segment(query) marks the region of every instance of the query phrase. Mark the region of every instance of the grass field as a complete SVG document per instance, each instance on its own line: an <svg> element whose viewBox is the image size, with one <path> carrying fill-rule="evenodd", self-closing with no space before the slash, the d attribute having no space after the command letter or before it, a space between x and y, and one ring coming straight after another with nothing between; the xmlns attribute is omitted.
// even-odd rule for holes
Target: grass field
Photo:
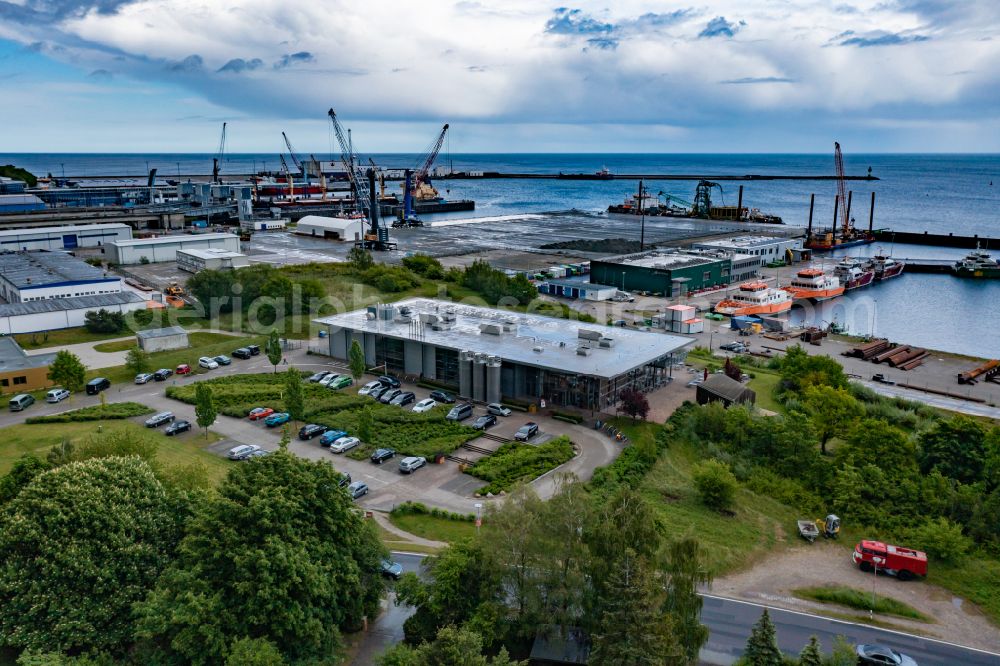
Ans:
<svg viewBox="0 0 1000 666"><path fill-rule="evenodd" d="M411 514L397 515L390 514L390 522L398 528L423 538L450 543L474 536L476 530L474 522L460 521L420 514Z"/></svg>
<svg viewBox="0 0 1000 666"><path fill-rule="evenodd" d="M793 590L793 595L802 599L837 605L857 610L866 611L872 610L876 613L932 623L933 619L907 604L891 598L874 594L874 607L872 593L856 589L837 585L830 586L810 587Z"/></svg>
<svg viewBox="0 0 1000 666"><path fill-rule="evenodd" d="M229 336L220 334L196 332L189 335L192 345L199 345L186 349L150 353L150 362L152 370L163 368L175 369L179 364L188 363L196 373L202 371L197 365L198 358L202 356L230 355L234 349L252 343L263 345L264 336L247 337ZM96 377L105 377L114 382L131 382L135 375L123 366L117 366L88 371L87 380ZM212 336L207 343L197 342L201 336ZM240 360L234 360L233 364L239 364Z"/></svg>
<svg viewBox="0 0 1000 666"><path fill-rule="evenodd" d="M43 333L32 333L18 334L14 336L19 345L25 349L33 349L53 347L60 347L72 344L91 342L125 337L132 334L128 331L111 333L92 333L84 327L69 328L53 330Z"/></svg>
<svg viewBox="0 0 1000 666"><path fill-rule="evenodd" d="M750 368L744 371L755 376L748 383L750 388L756 392L756 406L776 413L785 414L784 406L775 399L775 392L780 381L780 375L777 373L757 368Z"/></svg>

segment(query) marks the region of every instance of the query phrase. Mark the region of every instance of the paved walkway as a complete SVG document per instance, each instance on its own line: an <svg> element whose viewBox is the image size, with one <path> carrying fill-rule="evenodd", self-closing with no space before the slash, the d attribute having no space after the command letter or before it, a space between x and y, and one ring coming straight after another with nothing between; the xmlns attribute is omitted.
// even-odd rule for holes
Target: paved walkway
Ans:
<svg viewBox="0 0 1000 666"><path fill-rule="evenodd" d="M408 532L397 527L391 523L388 514L375 510L372 514L376 522L387 531L392 533L401 539L417 545L425 546L431 548L444 548L449 545L444 542L423 538Z"/></svg>

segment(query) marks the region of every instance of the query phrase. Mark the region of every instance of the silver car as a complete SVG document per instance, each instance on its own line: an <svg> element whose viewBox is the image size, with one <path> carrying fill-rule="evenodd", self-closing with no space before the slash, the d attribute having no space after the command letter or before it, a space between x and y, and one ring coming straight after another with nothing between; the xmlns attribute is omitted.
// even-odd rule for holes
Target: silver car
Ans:
<svg viewBox="0 0 1000 666"><path fill-rule="evenodd" d="M261 447L256 445L240 445L228 450L227 457L231 460L243 460L261 449Z"/></svg>
<svg viewBox="0 0 1000 666"><path fill-rule="evenodd" d="M341 437L331 444L330 449L331 453L343 453L356 447L360 444L360 440L356 437Z"/></svg>
<svg viewBox="0 0 1000 666"><path fill-rule="evenodd" d="M151 373L140 373L134 378L134 383L138 385L145 384L154 378L154 375Z"/></svg>
<svg viewBox="0 0 1000 666"><path fill-rule="evenodd" d="M367 494L369 489L366 483L358 481L351 483L348 487L348 493L353 499L357 499Z"/></svg>
<svg viewBox="0 0 1000 666"><path fill-rule="evenodd" d="M400 461L399 466L400 473L409 474L426 465L426 460L424 457L414 456L407 457Z"/></svg>

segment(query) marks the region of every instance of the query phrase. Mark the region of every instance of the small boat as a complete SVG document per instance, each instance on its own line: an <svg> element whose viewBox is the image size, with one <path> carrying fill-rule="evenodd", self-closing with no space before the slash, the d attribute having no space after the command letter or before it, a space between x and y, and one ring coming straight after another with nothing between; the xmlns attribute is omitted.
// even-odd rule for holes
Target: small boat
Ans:
<svg viewBox="0 0 1000 666"><path fill-rule="evenodd" d="M834 273L847 292L848 291L870 285L875 280L875 271L870 265L863 263L858 259L849 257L845 257L835 266Z"/></svg>
<svg viewBox="0 0 1000 666"><path fill-rule="evenodd" d="M836 276L826 275L823 270L816 268L807 268L797 272L791 283L782 289L791 294L794 299L807 299L817 301L824 301L842 295L845 289Z"/></svg>
<svg viewBox="0 0 1000 666"><path fill-rule="evenodd" d="M888 256L879 254L874 256L872 262L876 280L885 280L902 275L905 266L905 263Z"/></svg>
<svg viewBox="0 0 1000 666"><path fill-rule="evenodd" d="M733 316L756 314L775 314L785 312L791 309L793 300L791 294L781 289L772 289L762 282L741 283L738 291L717 304L714 309L716 313Z"/></svg>
<svg viewBox="0 0 1000 666"><path fill-rule="evenodd" d="M980 251L978 244L976 250L970 253L964 258L953 265L953 272L960 277L989 278L1000 279L1000 260L993 259L989 253L981 250Z"/></svg>

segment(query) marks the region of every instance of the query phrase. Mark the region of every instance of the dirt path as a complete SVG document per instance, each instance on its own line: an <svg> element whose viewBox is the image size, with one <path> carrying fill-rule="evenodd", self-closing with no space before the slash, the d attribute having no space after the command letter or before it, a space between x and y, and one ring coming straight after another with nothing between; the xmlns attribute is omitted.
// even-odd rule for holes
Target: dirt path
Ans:
<svg viewBox="0 0 1000 666"><path fill-rule="evenodd" d="M833 614L843 619L867 620L868 614L843 607L798 599L791 594L796 588L836 584L870 592L874 588L877 594L903 602L934 618L936 622L929 624L886 615L876 615L875 619L887 628L923 635L967 646L996 652L1000 650L1000 629L991 623L980 611L943 588L924 582L901 582L893 578L863 573L850 562L850 551L841 545L817 542L811 545L803 545L770 555L751 569L714 580L711 591L717 595L763 603L786 609Z"/></svg>

